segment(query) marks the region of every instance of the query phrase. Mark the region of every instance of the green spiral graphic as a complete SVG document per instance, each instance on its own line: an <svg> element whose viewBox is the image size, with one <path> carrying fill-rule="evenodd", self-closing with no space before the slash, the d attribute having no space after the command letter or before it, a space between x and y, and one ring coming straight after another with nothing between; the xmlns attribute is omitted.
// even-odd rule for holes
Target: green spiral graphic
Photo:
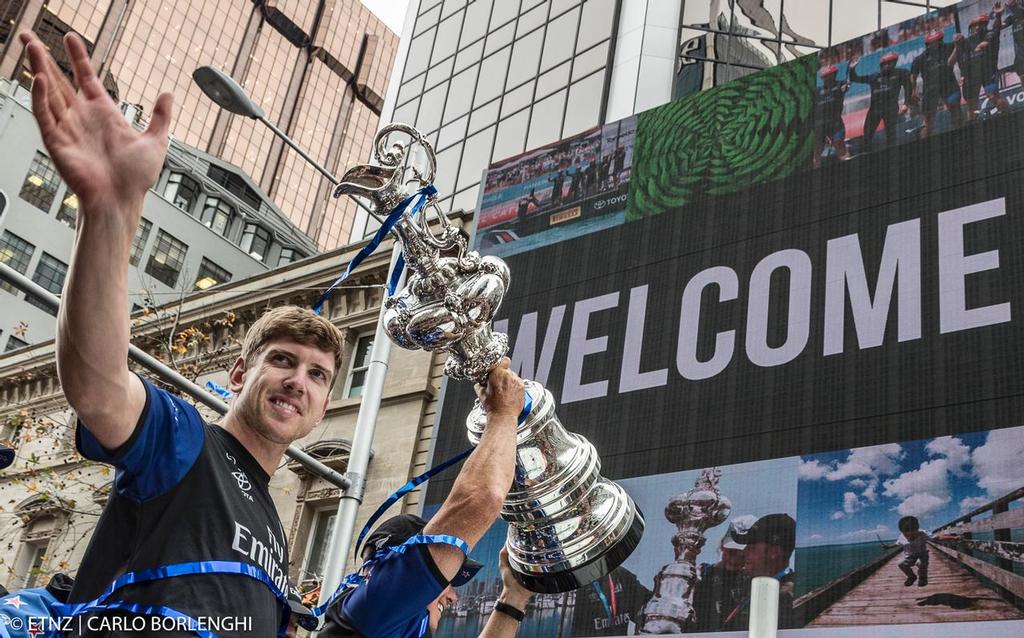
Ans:
<svg viewBox="0 0 1024 638"><path fill-rule="evenodd" d="M811 55L739 79L638 115L637 128L627 216L628 221L655 214L691 203L700 196L732 193L759 183L784 177L809 165L813 152L813 113L817 63L816 56Z"/></svg>

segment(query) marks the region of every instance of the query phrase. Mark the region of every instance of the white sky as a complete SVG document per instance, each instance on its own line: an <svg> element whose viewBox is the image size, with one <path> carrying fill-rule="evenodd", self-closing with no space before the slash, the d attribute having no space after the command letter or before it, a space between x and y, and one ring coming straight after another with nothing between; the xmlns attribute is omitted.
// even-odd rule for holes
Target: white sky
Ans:
<svg viewBox="0 0 1024 638"><path fill-rule="evenodd" d="M409 2L405 0L360 0L366 6L393 31L401 37L403 25Z"/></svg>

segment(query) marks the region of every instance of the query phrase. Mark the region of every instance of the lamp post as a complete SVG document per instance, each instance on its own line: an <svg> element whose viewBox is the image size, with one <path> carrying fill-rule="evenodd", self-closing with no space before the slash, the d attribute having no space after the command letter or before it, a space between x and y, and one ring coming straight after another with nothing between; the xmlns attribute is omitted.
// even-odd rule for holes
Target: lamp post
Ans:
<svg viewBox="0 0 1024 638"><path fill-rule="evenodd" d="M194 81L205 94L220 107L232 113L260 121L312 166L327 178L334 186L340 182L334 175L309 155L288 136L267 118L262 108L253 102L243 89L231 76L212 66L203 66L196 69L192 75ZM380 222L384 221L361 201L353 197L353 201L365 211Z"/></svg>
<svg viewBox="0 0 1024 638"><path fill-rule="evenodd" d="M350 481L350 486L341 493L336 521L332 531L321 589L319 604L323 604L341 582L347 555L352 543L357 513L363 497L368 464L372 455L371 448L388 368L391 341L384 329L381 320L385 308L382 302L376 325L376 329L355 429L345 478ZM268 127L303 158L337 186L339 180L301 149L283 132L267 119L263 110L254 103L234 79L214 67L204 66L193 71L193 79L204 93L217 104L230 112L258 120ZM389 276L401 252L401 244L395 243L388 268ZM351 198L379 223L385 221L355 197ZM404 284L404 272L398 283L399 290Z"/></svg>

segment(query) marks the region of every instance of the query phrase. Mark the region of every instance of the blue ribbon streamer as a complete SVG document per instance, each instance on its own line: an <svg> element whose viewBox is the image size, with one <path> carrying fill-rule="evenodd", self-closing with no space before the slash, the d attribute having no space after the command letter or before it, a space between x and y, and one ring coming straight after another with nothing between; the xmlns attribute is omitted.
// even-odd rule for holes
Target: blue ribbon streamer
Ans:
<svg viewBox="0 0 1024 638"><path fill-rule="evenodd" d="M600 584L600 579L593 581L592 585L605 609L608 619L612 621L613 617L611 608L606 596Z"/></svg>
<svg viewBox="0 0 1024 638"><path fill-rule="evenodd" d="M355 546L354 555L358 558L360 548L364 539L369 532L373 524L397 501L417 487L431 478L466 458L475 449L471 447L438 465L415 477L390 495L375 511L369 518L359 534ZM524 405L517 422L521 425L529 415L533 406L532 398L529 392L525 392Z"/></svg>
<svg viewBox="0 0 1024 638"><path fill-rule="evenodd" d="M208 380L205 385L206 388L212 391L220 396L226 400L229 400L233 398L233 393L226 388L217 384L211 380Z"/></svg>
<svg viewBox="0 0 1024 638"><path fill-rule="evenodd" d="M88 602L53 606L59 617L71 617L108 610L122 610L142 615L152 615L184 619L189 629L202 638L216 638L215 634L199 629L199 622L193 618L169 607L107 600L116 591L126 586L152 581L189 575L210 574L233 574L246 576L262 582L268 587L287 612L284 616L278 635L283 637L287 628L290 611L287 597L262 568L251 564L234 561L198 561L140 570L124 574L116 579L96 598Z"/></svg>
<svg viewBox="0 0 1024 638"><path fill-rule="evenodd" d="M436 187L431 183L404 199L388 216L370 241L350 262L345 272L328 287L313 307L313 311L319 314L330 293L351 274L366 257L373 253L398 221L406 214L406 210L412 201L417 200L412 209L408 214L413 215L417 214L431 196L437 193ZM389 295L393 294L394 286L396 285L404 264L404 259L400 255L393 271L388 287Z"/></svg>

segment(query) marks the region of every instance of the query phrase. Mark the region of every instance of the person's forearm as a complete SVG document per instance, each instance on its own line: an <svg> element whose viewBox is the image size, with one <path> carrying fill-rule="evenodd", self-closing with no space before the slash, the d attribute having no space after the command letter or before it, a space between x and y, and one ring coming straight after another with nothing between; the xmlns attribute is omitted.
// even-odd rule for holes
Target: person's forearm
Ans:
<svg viewBox="0 0 1024 638"><path fill-rule="evenodd" d="M471 541L467 538L467 542L474 543L483 535L497 516L514 478L514 460L516 444L517 420L515 416L489 416L486 427L475 450L468 458L453 486L451 493L446 504L455 512L459 512L469 520L479 520L479 535Z"/></svg>
<svg viewBox="0 0 1024 638"><path fill-rule="evenodd" d="M128 401L129 373L127 356L130 333L127 290L127 266L141 203L125 203L123 211L107 211L94 215L85 210L80 214L73 253L59 312L56 345L58 371L63 391L72 407L81 415L102 415L109 405L126 406Z"/></svg>

